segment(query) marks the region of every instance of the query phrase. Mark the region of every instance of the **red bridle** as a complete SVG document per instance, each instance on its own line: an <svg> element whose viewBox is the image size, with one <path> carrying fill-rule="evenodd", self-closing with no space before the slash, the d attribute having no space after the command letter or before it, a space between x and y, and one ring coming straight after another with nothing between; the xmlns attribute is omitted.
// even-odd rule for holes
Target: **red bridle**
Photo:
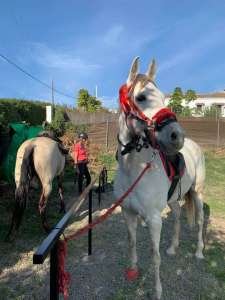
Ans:
<svg viewBox="0 0 225 300"><path fill-rule="evenodd" d="M129 93L133 87L132 85L128 87L126 83L120 87L119 91L119 95L120 105L123 111L126 115L132 115L146 122L149 127L153 127L160 126L165 120L170 119L176 120L176 115L168 108L163 108L158 111L151 119L146 116L134 102L132 98L130 97Z"/></svg>

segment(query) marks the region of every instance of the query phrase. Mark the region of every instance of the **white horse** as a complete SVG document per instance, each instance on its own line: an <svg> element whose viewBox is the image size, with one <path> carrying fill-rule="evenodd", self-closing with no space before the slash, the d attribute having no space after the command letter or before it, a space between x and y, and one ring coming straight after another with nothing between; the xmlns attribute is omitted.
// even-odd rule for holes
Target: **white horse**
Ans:
<svg viewBox="0 0 225 300"><path fill-rule="evenodd" d="M26 141L22 143L17 152L17 155L15 169L15 181L16 185L15 196L15 205L10 228L7 238L19 228L26 205L29 193L29 189L33 180L38 180L41 185L42 190L39 202L39 211L41 216L43 228L49 233L50 228L47 222L45 210L48 198L52 190L52 183L54 178L57 177L58 191L60 198L60 211L65 213L65 207L62 190L62 182L65 163L65 156L59 148L57 141L47 137L41 136Z"/></svg>
<svg viewBox="0 0 225 300"><path fill-rule="evenodd" d="M174 233L171 244L167 251L168 254L175 255L179 243L180 221L180 206L177 200L181 197L185 197L188 217L190 222L194 223L194 217L196 211L199 227L197 249L195 254L197 258L203 258L203 218L204 220L202 195L205 176L205 169L204 156L199 146L193 141L184 137L184 133L172 114L167 117L163 117L159 121L155 116L160 115L160 113L167 114L167 109L165 111L164 96L154 83L155 69L155 62L153 61L145 75L138 73L138 57L133 61L126 84L120 92L121 113L119 118L118 149L118 168L114 186L115 196L120 197L132 184L144 168L149 161L151 163L151 167L143 176L133 191L124 201L122 205L122 210L128 229L129 249L129 253L131 264L129 271L134 280L138 275L136 245L136 231L138 216L142 218L148 226L153 245L153 256L155 268L155 299L161 299L162 289L159 272L160 266L160 253L159 248L162 222L161 213L168 204L175 216ZM167 199L171 183L165 171L159 149L163 151L166 155L171 156L180 150L184 157L186 168L183 175L168 203ZM150 144L148 148L144 147L147 140ZM142 139L142 146L138 145ZM154 126L158 122L159 127ZM172 115L172 122L170 118Z"/></svg>

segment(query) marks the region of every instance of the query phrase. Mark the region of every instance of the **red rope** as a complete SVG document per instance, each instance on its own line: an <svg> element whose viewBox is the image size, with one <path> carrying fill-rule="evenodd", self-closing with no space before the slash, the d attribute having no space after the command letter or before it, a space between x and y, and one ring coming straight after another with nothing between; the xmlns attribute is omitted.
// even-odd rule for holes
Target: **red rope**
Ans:
<svg viewBox="0 0 225 300"><path fill-rule="evenodd" d="M113 206L106 211L102 216L98 217L95 221L90 224L85 225L85 226L74 233L65 237L65 240L60 240L59 247L58 257L59 263L59 269L58 273L59 279L58 283L59 285L59 292L64 294L64 299L68 299L68 290L70 279L70 275L69 273L65 271L65 261L67 253L67 243L68 241L73 239L78 236L83 234L100 223L104 221L108 216L112 214L112 213L123 201L133 190L147 170L151 168L151 163L147 163L145 167L140 174L126 192L117 200L116 201Z"/></svg>
<svg viewBox="0 0 225 300"><path fill-rule="evenodd" d="M64 297L64 299L68 299L69 294L68 293L68 289L70 282L70 273L65 271L65 260L67 253L67 244L65 240L59 240L58 243L58 260L59 264L58 275L58 289L59 293L62 293Z"/></svg>

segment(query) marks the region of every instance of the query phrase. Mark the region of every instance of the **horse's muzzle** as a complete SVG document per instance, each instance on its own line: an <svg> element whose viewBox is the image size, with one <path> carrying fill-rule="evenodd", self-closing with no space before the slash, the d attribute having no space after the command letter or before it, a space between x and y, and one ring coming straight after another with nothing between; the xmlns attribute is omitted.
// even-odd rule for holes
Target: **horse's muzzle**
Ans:
<svg viewBox="0 0 225 300"><path fill-rule="evenodd" d="M162 130L158 131L156 135L156 139L160 149L166 154L169 155L173 155L177 154L184 144L185 133L183 129L179 124L178 122L174 122L172 123L167 125L162 128Z"/></svg>

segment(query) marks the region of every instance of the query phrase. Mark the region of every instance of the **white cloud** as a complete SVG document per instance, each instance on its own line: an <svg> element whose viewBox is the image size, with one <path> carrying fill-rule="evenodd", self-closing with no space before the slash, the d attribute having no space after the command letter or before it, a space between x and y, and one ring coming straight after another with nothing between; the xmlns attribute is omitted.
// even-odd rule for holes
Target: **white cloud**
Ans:
<svg viewBox="0 0 225 300"><path fill-rule="evenodd" d="M78 72L92 72L102 67L100 64L95 63L87 61L80 57L73 56L65 51L63 52L52 49L44 44L40 43L33 43L33 59L45 67L58 69L64 71L74 71L74 70Z"/></svg>

